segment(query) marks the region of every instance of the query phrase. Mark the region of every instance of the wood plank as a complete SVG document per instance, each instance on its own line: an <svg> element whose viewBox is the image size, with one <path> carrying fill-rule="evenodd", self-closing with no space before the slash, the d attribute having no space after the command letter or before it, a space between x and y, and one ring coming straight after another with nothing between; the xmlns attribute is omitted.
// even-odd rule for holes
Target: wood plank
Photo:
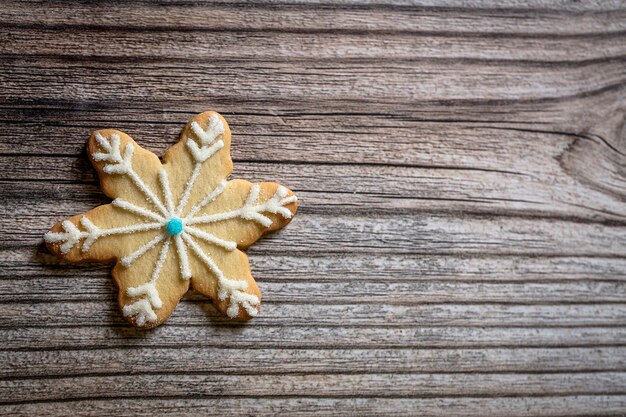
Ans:
<svg viewBox="0 0 626 417"><path fill-rule="evenodd" d="M470 4L461 0L430 1L398 0L385 4L345 0L332 2L324 1L291 3L287 2L246 2L247 7L242 7L239 1L226 1L206 7L197 7L190 14L188 4L183 1L175 1L155 6L148 3L128 5L122 2L106 5L73 5L69 14L66 5L48 5L45 14L24 14L24 2L6 1L0 16L0 23L9 23L84 26L104 26L113 19L123 27L129 26L144 29L159 27L172 31L181 30L181 21L188 30L275 30L382 31L400 32L413 30L417 33L443 33L456 32L476 34L485 33L498 34L509 33L523 35L589 35L626 29L623 18L626 14L622 2L591 2L575 3L560 1L549 3L539 0L520 3L514 0L500 1L496 3ZM26 7L35 8L43 2L28 2ZM326 3L333 7L318 7Z"/></svg>
<svg viewBox="0 0 626 417"><path fill-rule="evenodd" d="M149 348L176 348L180 349L208 347L239 349L279 348L324 349L416 349L436 348L440 349L469 348L483 349L497 347L518 348L535 347L540 348L626 346L626 326L558 327L516 327L506 323L499 327L470 326L461 327L417 325L400 326L390 322L385 326L316 326L308 324L285 326L281 324L260 326L253 325L245 326L222 325L218 322L177 325L171 322L150 332L143 332L124 324L107 323L103 325L92 323L86 325L72 324L65 326L48 326L42 321L37 320L25 326L0 328L3 343L2 348L8 350L49 350L104 349Z"/></svg>
<svg viewBox="0 0 626 417"><path fill-rule="evenodd" d="M623 151L623 144L618 142L609 146L598 137L578 132L578 126L574 125L559 131L552 117L525 118L521 110L511 109L511 119L497 122L487 120L488 114L469 119L460 114L444 123L438 122L434 111L421 117L409 113L402 117L377 113L374 108L369 114L339 114L327 112L294 115L288 111L255 108L251 107L235 109L226 116L233 132L231 151L234 161L288 161L330 163L355 163L409 165L430 167L502 168L503 163L509 163L509 170L527 171L529 163L535 161L533 168L541 171L556 170L555 157L563 153L576 142L581 146L594 150L610 161ZM129 109L123 116L108 108L92 109L76 113L64 108L45 108L37 109L0 107L0 124L3 130L3 139L0 143L1 154L72 156L76 158L83 157L87 139L92 131L101 128L115 128L126 132L137 140L140 145L160 155L177 140L183 126L193 114L191 110L161 114L148 108ZM529 141L536 143L536 147L527 147Z"/></svg>
<svg viewBox="0 0 626 417"><path fill-rule="evenodd" d="M381 101L372 106L365 102L344 100L337 98L325 101L322 107L319 102L303 97L279 101L265 100L234 100L228 97L211 95L201 102L186 101L173 108L161 100L158 95L145 97L140 101L129 100L121 116L117 102L108 100L107 96L99 97L95 100L84 97L65 98L57 100L24 100L19 96L7 96L0 107L3 113L20 115L9 119L23 123L27 119L34 120L51 113L65 115L56 118L55 125L64 120L82 119L97 120L107 124L117 121L136 121L145 123L152 121L178 123L175 135L180 132L180 120L210 108L218 109L222 114L229 115L235 114L268 118L277 122L306 123L306 119L331 117L344 118L344 123L350 123L351 117L366 116L389 121L395 125L401 125L405 122L442 122L439 124L466 122L490 122L483 126L499 126L516 123L520 127L535 127L556 126L561 132L575 130L580 134L600 130L607 140L614 140L619 131L614 129L619 123L619 106L626 89L624 85L616 85L605 89L559 99L545 94L551 90L537 91L534 99L509 100L504 97L494 100L486 100L479 97L469 100L451 97L440 100L417 100L409 105L399 102ZM507 107L507 112L501 111L504 103ZM80 106L80 114L72 110ZM324 124L314 126L319 130Z"/></svg>
<svg viewBox="0 0 626 417"><path fill-rule="evenodd" d="M182 374L186 372L236 374L241 371L241 363L247 364L247 371L253 374L318 373L440 373L461 373L558 372L609 371L626 368L626 347L597 348L515 349L355 349L296 349L224 349L208 347L186 348L155 348L106 349L39 351L0 351L0 362L8 365L0 370L0 378L7 379L51 378L69 375L75 376L116 375L151 373L155 371L155 363L167 364L168 372ZM188 369L191 362L195 364L193 370Z"/></svg>
<svg viewBox="0 0 626 417"><path fill-rule="evenodd" d="M315 391L315 396L366 398L370 396L412 398L439 396L474 396L551 395L622 394L626 380L626 372L606 372L554 374L517 373L487 374L474 373L432 374L397 373L393 374L303 374L259 375L231 375L195 373L189 370L180 374L172 373L158 373L117 376L73 376L54 378L0 380L0 396L2 402L20 402L60 400L68 397L73 399L142 398L149 392L152 398L188 396L212 397L247 396L252 395L260 397L309 396ZM354 392L353 386L359 386L359 393Z"/></svg>
<svg viewBox="0 0 626 417"><path fill-rule="evenodd" d="M131 102L124 108L124 116L120 116L117 104L102 97L95 101L76 98L72 100L42 100L25 102L18 97L5 97L4 106L0 105L0 116L10 124L33 126L41 119L39 130L48 126L84 126L85 130L74 138L63 137L63 142L78 143L77 152L84 150L84 140L95 127L120 127L140 140L147 140L165 149L180 132L182 122L194 114L210 108L217 109L228 117L233 127L245 135L246 121L250 124L250 136L268 136L279 135L286 129L285 149L298 155L297 146L286 146L289 142L318 133L322 136L335 134L327 126L336 126L342 142L347 135L355 133L355 127L367 138L368 129L380 127L386 130L381 133L396 137L400 145L406 142L407 133L399 133L397 129L409 128L410 137L422 138L408 143L442 143L426 149L440 166L451 160L462 167L466 165L463 159L455 157L456 152L439 153L438 148L446 144L446 140L438 140L440 128L454 142L458 136L459 146L468 150L481 148L472 145L473 141L456 133L454 127L467 125L471 128L482 129L479 145L483 140L481 135L491 136L488 131L504 127L527 133L539 132L569 135L582 139L581 146L587 141L597 141L624 154L623 142L618 139L620 134L620 107L626 88L618 85L607 89L565 99L545 97L534 100L475 100L467 101L456 99L435 101L427 100L411 105L381 101L372 106L338 99L325 101L323 107L305 97L298 100L270 101L242 101L216 95L201 103L184 103L171 110L169 104L153 101ZM379 155L406 158L407 153L392 149L390 153L386 151ZM415 156L421 163L428 164L428 154L416 151ZM509 146L498 146L491 150L497 155ZM469 160L482 165L489 162L489 158ZM379 153L367 152L360 143L356 149L363 149L360 156ZM313 156L325 151L308 145L306 150L315 149ZM327 152L325 156L336 161L337 153ZM380 144L379 136L374 136L377 144L384 150L388 143ZM11 146L20 147L19 142L28 140L22 137ZM77 106L81 108L80 114L71 110ZM503 114L502 106L505 102L508 110ZM303 130L295 136L287 132ZM46 129L45 137L55 129ZM39 141L36 146L47 146ZM263 152L255 147L254 152Z"/></svg>
<svg viewBox="0 0 626 417"><path fill-rule="evenodd" d="M451 303L407 305L403 304L374 304L364 297L349 304L293 303L264 302L262 312L255 318L254 325L259 327L280 325L289 326L412 326L418 323L423 326L517 326L538 327L561 326L626 326L626 304L613 304L609 306L600 304L561 304L538 305L487 303L478 304L474 303L460 304ZM78 302L66 302L18 303L0 304L0 327L24 327L43 322L50 326L120 325L125 323L119 311L115 297L111 297L110 301L90 300ZM187 325L232 324L231 320L218 314L207 302L182 301L168 320L168 325ZM342 317L341 323L337 323L337 317Z"/></svg>
<svg viewBox="0 0 626 417"><path fill-rule="evenodd" d="M117 415L152 416L155 410L175 416L196 416L200 414L210 416L223 416L224 410L228 410L229 415L239 416L287 414L300 417L321 415L342 417L349 413L357 414L361 416L406 416L420 409L420 415L427 416L466 417L482 417L486 415L545 416L553 417L566 411L568 416L609 415L619 414L626 406L626 395L576 395L574 396L560 396L487 398L483 397L465 398L438 397L414 399L402 398L326 398L322 397L278 398L203 398L184 396L167 399L149 398L120 398L113 400L84 400L68 399L52 402L29 402L6 406L0 406L0 410L15 416L27 416L56 413L63 415L78 413L88 415Z"/></svg>
<svg viewBox="0 0 626 417"><path fill-rule="evenodd" d="M312 275L308 281L293 282L288 274L277 282L268 282L261 271L256 276L263 294L264 302L286 303L315 302L333 304L363 300L375 304L400 304L409 305L435 303L470 303L541 304L588 303L596 304L609 303L623 303L626 298L626 279L619 282L608 281L553 283L492 283L424 281L412 280L410 276L404 277L405 282L353 281L343 276L328 277L329 282L317 282ZM103 270L97 275L88 278L79 271L60 277L53 277L48 274L27 278L0 280L0 303L23 302L35 303L40 302L107 300L117 293L110 278L108 270ZM205 301L204 297L192 292L187 299L195 301Z"/></svg>
<svg viewBox="0 0 626 417"><path fill-rule="evenodd" d="M350 282L402 283L434 282L455 283L539 283L581 281L591 285L593 281L610 282L623 281L626 277L626 258L580 257L493 256L457 255L421 255L416 257L388 254L351 254L347 256L326 253L304 254L274 254L252 247L248 252L251 266L262 282L337 282L349 276ZM73 279L79 275L87 286L97 281L107 284L111 266L94 263L77 264L70 267L51 255L41 246L35 252L32 245L25 244L11 249L0 250L0 278L28 281L41 277L43 266L46 276L52 279ZM105 292L106 285L100 288Z"/></svg>
<svg viewBox="0 0 626 417"><path fill-rule="evenodd" d="M0 45L0 53L11 59L20 56L62 56L73 59L101 60L108 58L119 62L166 61L193 62L229 59L252 59L256 61L280 60L285 59L298 60L362 59L410 60L435 59L451 62L456 61L498 60L572 64L587 61L605 61L610 57L623 57L626 53L626 43L618 41L623 37L626 26L619 32L605 30L589 37L528 36L468 36L463 33L429 33L419 37L415 34L420 30L417 26L407 31L389 33L379 29L336 32L331 29L282 28L277 31L267 26L257 29L249 36L241 37L241 29L212 29L204 27L165 28L151 24L149 37L139 29L137 22L130 22L130 26L79 25L65 37L56 39L58 27L45 25L21 25L17 27L8 21L0 31L0 38L6 38L10 41ZM33 42L34 39L55 39L54 42ZM507 55L505 50L515 50L515 56ZM17 55L15 51L27 51Z"/></svg>
<svg viewBox="0 0 626 417"><path fill-rule="evenodd" d="M387 101L407 104L422 100L523 100L530 96L549 98L564 98L622 87L626 73L623 58L600 63L593 62L556 68L540 64L527 64L523 66L505 62L479 62L473 63L425 61L418 66L410 62L371 62L364 68L361 62L343 61L340 66L333 62L269 61L255 62L255 73L242 68L242 62L215 61L210 63L198 62L191 67L182 63L145 62L122 66L113 61L73 62L53 57L45 58L16 57L5 64L2 97L17 98L21 101L78 99L108 103L123 102L139 97L149 98L158 93L159 100L173 106L182 103L206 103L207 96L217 96L236 101L314 101L318 103L332 100L357 101L363 105ZM81 73L80 79L71 76L77 71ZM263 78L262 87L257 83Z"/></svg>

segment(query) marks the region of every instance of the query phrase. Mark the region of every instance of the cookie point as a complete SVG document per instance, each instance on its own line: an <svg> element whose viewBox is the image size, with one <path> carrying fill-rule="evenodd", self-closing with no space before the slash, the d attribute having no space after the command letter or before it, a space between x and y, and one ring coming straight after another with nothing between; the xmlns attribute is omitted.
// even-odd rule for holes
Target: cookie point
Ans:
<svg viewBox="0 0 626 417"><path fill-rule="evenodd" d="M179 235L183 230L184 225L182 220L176 217L172 217L167 223L166 226L166 230L169 235Z"/></svg>

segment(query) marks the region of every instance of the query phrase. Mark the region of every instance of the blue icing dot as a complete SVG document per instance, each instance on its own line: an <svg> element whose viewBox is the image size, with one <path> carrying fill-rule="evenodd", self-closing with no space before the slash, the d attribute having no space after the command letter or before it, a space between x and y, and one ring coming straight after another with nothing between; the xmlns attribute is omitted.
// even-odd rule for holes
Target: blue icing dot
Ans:
<svg viewBox="0 0 626 417"><path fill-rule="evenodd" d="M168 234L173 235L177 235L183 232L183 223L181 219L177 218L172 218L167 222L166 229Z"/></svg>

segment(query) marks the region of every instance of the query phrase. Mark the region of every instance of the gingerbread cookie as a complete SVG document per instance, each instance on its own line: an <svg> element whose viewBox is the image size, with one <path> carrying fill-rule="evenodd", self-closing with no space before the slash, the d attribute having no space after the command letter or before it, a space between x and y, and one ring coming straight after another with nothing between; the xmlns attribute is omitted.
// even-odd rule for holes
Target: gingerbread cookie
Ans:
<svg viewBox="0 0 626 417"><path fill-rule="evenodd" d="M226 181L233 168L229 150L231 135L227 122L217 112L205 112L192 118L181 133L180 141L165 152L162 163L156 155L140 147L124 132L108 129L94 132L88 142L88 154L99 175L102 191L114 201L56 224L44 237L50 251L66 261L75 262L86 260L106 262L115 261L112 275L119 290L118 302L124 316L133 325L145 328L156 327L168 318L189 286L211 299L218 310L231 318L245 320L257 315L260 304L260 290L251 275L247 256L242 251L266 233L282 228L291 220L297 209L297 198L289 189L274 183L253 184L243 180Z"/></svg>

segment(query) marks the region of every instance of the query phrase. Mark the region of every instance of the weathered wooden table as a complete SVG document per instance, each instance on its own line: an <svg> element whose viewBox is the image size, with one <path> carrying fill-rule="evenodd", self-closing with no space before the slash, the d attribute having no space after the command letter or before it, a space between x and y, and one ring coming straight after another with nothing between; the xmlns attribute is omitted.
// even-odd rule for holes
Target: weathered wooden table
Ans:
<svg viewBox="0 0 626 417"><path fill-rule="evenodd" d="M0 197L2 208L0 311L0 411L9 415L329 415L587 415L626 414L626 2L610 2L478 1L473 8L461 1L324 1L318 3L95 2L83 4L5 1L0 2ZM108 265L66 265L55 260L42 245L42 236L56 221L106 202L84 151L90 131L106 127L121 128L158 155L173 143L189 116L208 109L219 110L231 123L236 176L254 180L276 180L294 189L302 199L299 214L289 227L255 245L248 253L265 298L261 316L242 326L222 318L197 294L188 294L167 323L149 333L131 328L120 315Z"/></svg>

